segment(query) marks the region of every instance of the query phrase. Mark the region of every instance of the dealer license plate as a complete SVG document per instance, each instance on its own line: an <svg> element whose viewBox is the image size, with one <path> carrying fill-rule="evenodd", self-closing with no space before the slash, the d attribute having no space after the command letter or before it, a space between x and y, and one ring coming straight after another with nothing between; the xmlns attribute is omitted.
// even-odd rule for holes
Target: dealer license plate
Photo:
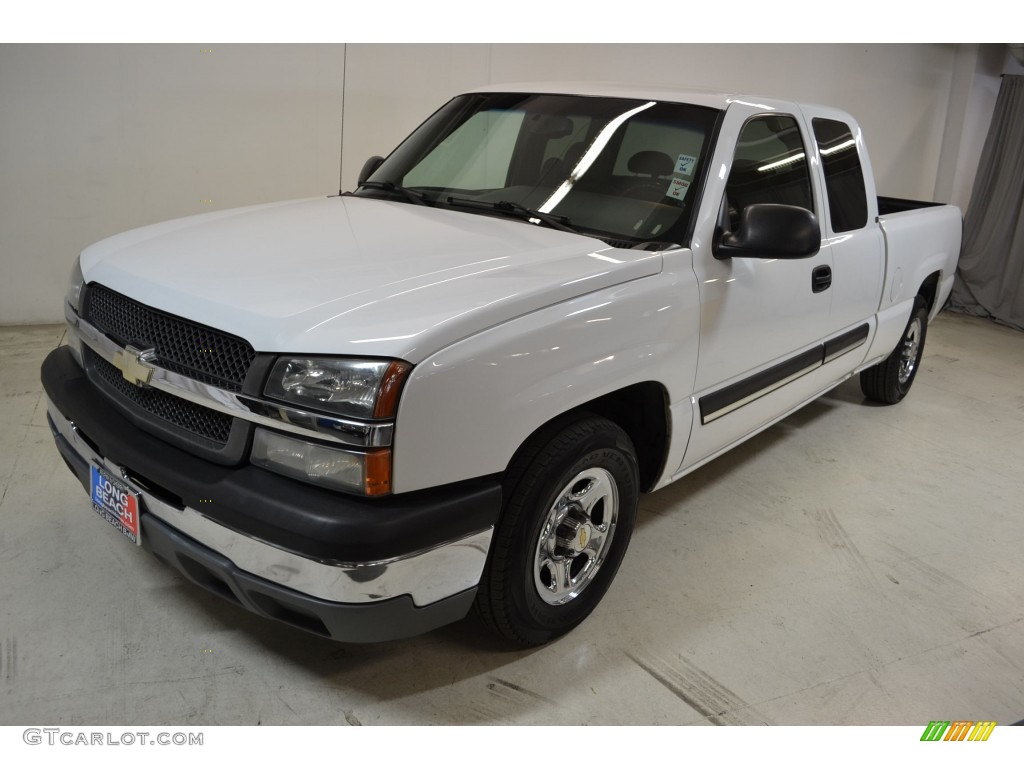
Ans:
<svg viewBox="0 0 1024 768"><path fill-rule="evenodd" d="M124 483L93 464L91 468L91 486L90 495L94 510L136 545L141 544L140 513L139 494Z"/></svg>

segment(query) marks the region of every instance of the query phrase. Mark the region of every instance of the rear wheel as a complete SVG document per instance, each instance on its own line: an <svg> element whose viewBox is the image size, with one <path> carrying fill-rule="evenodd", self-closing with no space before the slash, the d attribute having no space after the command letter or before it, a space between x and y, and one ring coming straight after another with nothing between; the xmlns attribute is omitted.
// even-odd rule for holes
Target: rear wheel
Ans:
<svg viewBox="0 0 1024 768"><path fill-rule="evenodd" d="M522 646L540 645L573 629L593 611L611 584L628 545L635 521L639 484L636 453L629 438L614 422L595 416L585 416L538 435L527 444L507 472L505 487L506 498L477 600L478 611L495 632Z"/></svg>
<svg viewBox="0 0 1024 768"><path fill-rule="evenodd" d="M916 299L910 319L900 342L890 356L878 364L861 372L860 379L861 388L865 396L871 400L886 404L894 404L899 402L906 396L917 374L922 356L926 337L928 314L924 300L919 295Z"/></svg>

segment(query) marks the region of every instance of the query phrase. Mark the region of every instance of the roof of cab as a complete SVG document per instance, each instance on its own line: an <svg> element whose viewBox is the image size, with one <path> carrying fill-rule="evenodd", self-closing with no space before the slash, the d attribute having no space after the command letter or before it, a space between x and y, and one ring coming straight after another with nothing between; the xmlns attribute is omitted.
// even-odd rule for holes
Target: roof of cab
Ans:
<svg viewBox="0 0 1024 768"><path fill-rule="evenodd" d="M466 93L496 92L568 94L575 95L598 96L687 103L724 110L733 100L754 98L768 107L771 100L760 97L742 97L738 94L664 85L620 83L566 82L525 82L488 85L466 91Z"/></svg>

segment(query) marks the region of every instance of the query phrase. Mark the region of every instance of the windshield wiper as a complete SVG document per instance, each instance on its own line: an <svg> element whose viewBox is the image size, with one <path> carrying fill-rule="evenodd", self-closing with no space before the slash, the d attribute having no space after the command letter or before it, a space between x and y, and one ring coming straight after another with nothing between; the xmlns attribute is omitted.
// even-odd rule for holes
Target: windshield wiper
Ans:
<svg viewBox="0 0 1024 768"><path fill-rule="evenodd" d="M363 181L357 187L366 187L374 189L381 189L388 192L398 192L408 199L409 201L419 205L428 205L425 194L389 181L378 182L376 181Z"/></svg>
<svg viewBox="0 0 1024 768"><path fill-rule="evenodd" d="M477 200L469 198L451 197L446 198L449 204L486 210L490 210L514 215L520 218L535 219L553 228L576 234L584 234L572 227L570 221L567 217L548 214L533 210L516 202L506 201L490 202Z"/></svg>

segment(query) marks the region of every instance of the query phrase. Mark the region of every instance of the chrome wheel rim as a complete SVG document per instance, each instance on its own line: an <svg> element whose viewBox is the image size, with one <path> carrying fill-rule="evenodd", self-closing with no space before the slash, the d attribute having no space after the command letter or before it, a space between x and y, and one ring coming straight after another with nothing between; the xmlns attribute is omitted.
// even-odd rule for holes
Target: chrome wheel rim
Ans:
<svg viewBox="0 0 1024 768"><path fill-rule="evenodd" d="M899 368L898 378L901 385L907 383L916 368L917 364L922 326L920 318L915 317L911 323L903 340Z"/></svg>
<svg viewBox="0 0 1024 768"><path fill-rule="evenodd" d="M551 605L562 605L578 597L595 578L606 557L615 532L619 508L617 486L611 474L603 468L590 468L579 473L559 491L542 525L535 552L534 579L535 588L543 601Z"/></svg>

